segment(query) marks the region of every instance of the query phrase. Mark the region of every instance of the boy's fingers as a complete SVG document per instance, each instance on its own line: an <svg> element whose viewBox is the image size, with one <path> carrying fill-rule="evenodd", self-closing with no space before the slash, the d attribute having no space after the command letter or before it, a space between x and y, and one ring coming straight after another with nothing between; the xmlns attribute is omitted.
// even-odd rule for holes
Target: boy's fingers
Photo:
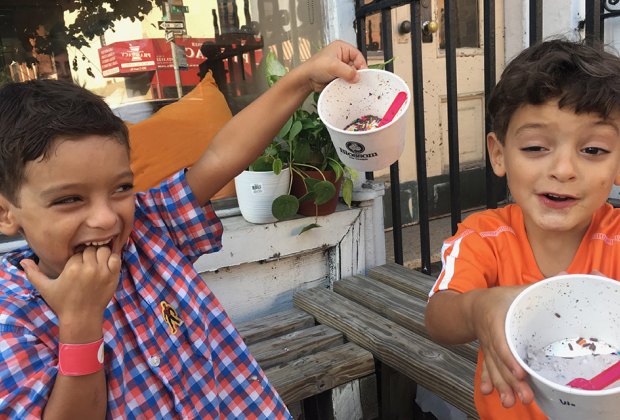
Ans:
<svg viewBox="0 0 620 420"><path fill-rule="evenodd" d="M485 360L487 367L488 373L490 377L494 387L498 391L502 405L506 408L512 407L515 402L515 397L513 391L511 387L506 381L502 375L499 368L495 363L493 359L487 355L485 355Z"/></svg>
<svg viewBox="0 0 620 420"><path fill-rule="evenodd" d="M489 376L488 370L486 366L486 360L483 360L481 374L481 380L480 389L482 393L482 394L486 395L490 394L493 390L494 389L493 384Z"/></svg>
<svg viewBox="0 0 620 420"><path fill-rule="evenodd" d="M108 263L108 269L113 273L120 273L121 263L120 255L113 253L109 256Z"/></svg>
<svg viewBox="0 0 620 420"><path fill-rule="evenodd" d="M28 279L37 290L43 295L47 287L47 284L50 280L46 275L39 270L39 268L33 260L27 259L22 259L20 263Z"/></svg>
<svg viewBox="0 0 620 420"><path fill-rule="evenodd" d="M95 249L96 259L98 264L107 264L108 261L111 254L111 252L110 248L106 247L100 247Z"/></svg>
<svg viewBox="0 0 620 420"><path fill-rule="evenodd" d="M334 75L335 77L343 79L350 83L354 83L359 81L359 76L356 69L347 64L343 63L344 62L339 62L335 68Z"/></svg>

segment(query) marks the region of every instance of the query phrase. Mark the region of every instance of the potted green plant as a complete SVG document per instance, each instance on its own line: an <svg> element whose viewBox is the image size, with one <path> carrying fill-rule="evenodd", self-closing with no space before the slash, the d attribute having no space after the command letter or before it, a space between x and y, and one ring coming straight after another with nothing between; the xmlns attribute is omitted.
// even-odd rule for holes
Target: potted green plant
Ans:
<svg viewBox="0 0 620 420"><path fill-rule="evenodd" d="M311 111L303 107L299 107L278 133L277 138L282 140L279 156L287 163L291 176L289 191L275 199L272 205L272 214L279 220L285 220L294 217L302 208L302 214L315 216L327 214L334 211L340 188L344 202L349 206L351 205L353 186L353 181L357 175L356 171L344 165L338 157L326 127L319 118L316 109L316 100L319 94L315 92L308 100ZM286 73L286 69L277 59L273 53L269 52L266 58L266 73L268 85L272 85ZM321 208L331 201L330 209ZM301 182L301 192L294 190ZM313 224L309 228L317 226Z"/></svg>
<svg viewBox="0 0 620 420"><path fill-rule="evenodd" d="M272 212L272 204L276 197L286 194L290 187L290 171L283 169L283 162L282 155L287 156L283 148L284 141L276 138L249 167L235 178L235 186L239 208L244 219L252 223L269 223L277 221Z"/></svg>

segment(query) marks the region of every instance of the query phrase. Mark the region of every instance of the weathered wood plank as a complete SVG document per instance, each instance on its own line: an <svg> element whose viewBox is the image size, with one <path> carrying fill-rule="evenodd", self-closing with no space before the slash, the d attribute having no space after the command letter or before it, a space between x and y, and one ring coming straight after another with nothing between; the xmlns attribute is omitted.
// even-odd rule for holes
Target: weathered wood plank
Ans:
<svg viewBox="0 0 620 420"><path fill-rule="evenodd" d="M259 363L263 369L265 369L300 358L304 356L324 350L344 343L344 339L343 334L325 325L319 325L297 331L294 331L279 337L274 338L256 343L249 346L250 351Z"/></svg>
<svg viewBox="0 0 620 420"><path fill-rule="evenodd" d="M283 311L270 315L237 324L237 329L248 346L259 341L283 335L293 331L304 329L315 325L314 317L298 309L293 309Z"/></svg>
<svg viewBox="0 0 620 420"><path fill-rule="evenodd" d="M388 263L383 265L372 268L368 270L368 277L378 280L397 289L426 301L428 300L428 295L436 280L431 276L395 263Z"/></svg>
<svg viewBox="0 0 620 420"><path fill-rule="evenodd" d="M278 392L286 404L304 399L361 377L367 376L374 372L374 360L372 354L354 343L348 343L325 350L270 369L265 370L266 376Z"/></svg>
<svg viewBox="0 0 620 420"><path fill-rule="evenodd" d="M478 416L473 401L475 363L450 351L375 313L361 305L351 301L329 290L315 288L298 292L294 296L294 305L313 315L319 323L328 325L344 333L347 339L369 350L377 359L399 371L446 400L466 413L474 416Z"/></svg>
<svg viewBox="0 0 620 420"><path fill-rule="evenodd" d="M360 304L410 330L430 340L430 337L424 323L424 317L426 302L409 294L396 289L374 279L362 276L354 276L339 281L334 284L334 291ZM467 344L466 345L452 346L446 348L469 359L475 363L477 361L478 345Z"/></svg>

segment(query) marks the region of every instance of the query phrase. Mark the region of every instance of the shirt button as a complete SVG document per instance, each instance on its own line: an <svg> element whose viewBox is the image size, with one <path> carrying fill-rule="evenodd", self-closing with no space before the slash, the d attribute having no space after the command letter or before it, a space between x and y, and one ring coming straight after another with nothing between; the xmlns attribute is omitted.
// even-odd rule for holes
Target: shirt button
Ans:
<svg viewBox="0 0 620 420"><path fill-rule="evenodd" d="M258 381L258 376L254 375L253 375L249 377L249 379L251 382Z"/></svg>
<svg viewBox="0 0 620 420"><path fill-rule="evenodd" d="M160 364L160 358L157 356L151 356L148 361L151 366L154 367L158 367Z"/></svg>

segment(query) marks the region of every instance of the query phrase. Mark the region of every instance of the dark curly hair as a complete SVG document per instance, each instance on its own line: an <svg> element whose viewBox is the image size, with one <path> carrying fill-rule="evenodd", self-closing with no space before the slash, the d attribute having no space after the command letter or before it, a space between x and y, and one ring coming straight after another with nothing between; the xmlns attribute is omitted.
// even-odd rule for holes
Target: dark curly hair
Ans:
<svg viewBox="0 0 620 420"><path fill-rule="evenodd" d="M58 80L34 80L26 82L5 84L0 90L0 194L18 206L19 191L24 180L25 167L28 162L41 158L47 158L53 141L58 138L77 140L89 135L109 136L116 139L129 150L128 129L122 120L115 116L101 97L71 82Z"/></svg>
<svg viewBox="0 0 620 420"><path fill-rule="evenodd" d="M516 110L525 105L538 105L557 99L559 108L570 108L576 113L596 113L605 118L612 112L620 109L620 57L605 51L601 46L593 46L561 39L556 39L540 43L524 50L508 64L489 98L488 108L493 124L493 129L500 141L504 141L510 120Z"/></svg>

